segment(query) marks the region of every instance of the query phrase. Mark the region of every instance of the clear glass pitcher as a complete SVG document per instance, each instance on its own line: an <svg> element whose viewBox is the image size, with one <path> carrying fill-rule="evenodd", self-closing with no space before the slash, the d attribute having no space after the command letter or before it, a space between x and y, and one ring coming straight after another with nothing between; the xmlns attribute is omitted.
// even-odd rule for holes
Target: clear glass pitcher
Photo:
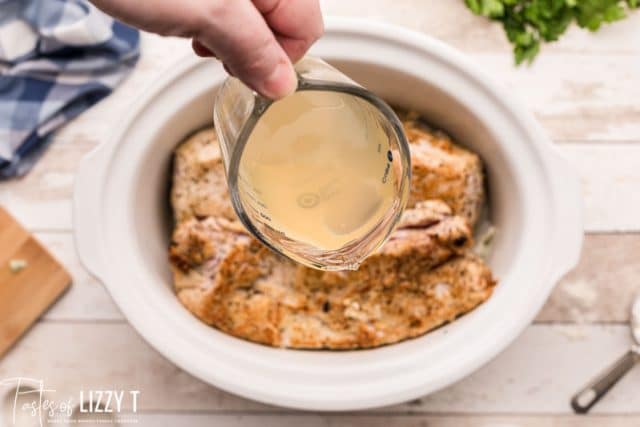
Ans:
<svg viewBox="0 0 640 427"><path fill-rule="evenodd" d="M356 269L367 256L383 244L400 218L408 197L410 176L410 153L400 120L384 101L323 61L315 58L306 57L294 66L298 77L298 89L293 95L275 102L260 96L233 77L227 78L217 94L214 110L214 122L223 157L232 204L243 225L263 243L273 250L307 266L324 270Z"/></svg>

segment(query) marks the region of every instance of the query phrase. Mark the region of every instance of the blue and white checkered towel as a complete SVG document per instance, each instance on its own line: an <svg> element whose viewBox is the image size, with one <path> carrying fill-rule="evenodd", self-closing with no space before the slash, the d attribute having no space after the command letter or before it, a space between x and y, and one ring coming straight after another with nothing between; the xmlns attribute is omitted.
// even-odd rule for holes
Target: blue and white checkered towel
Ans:
<svg viewBox="0 0 640 427"><path fill-rule="evenodd" d="M50 141L52 132L109 94L134 66L139 56L139 35L137 31L108 17L86 1L80 0L0 0L0 179L22 175L29 170Z"/></svg>

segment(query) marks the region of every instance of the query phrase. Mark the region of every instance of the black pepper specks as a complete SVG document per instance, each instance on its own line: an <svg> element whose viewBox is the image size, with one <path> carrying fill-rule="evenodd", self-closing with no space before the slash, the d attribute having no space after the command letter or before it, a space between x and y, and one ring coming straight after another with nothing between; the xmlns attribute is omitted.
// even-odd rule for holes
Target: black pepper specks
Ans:
<svg viewBox="0 0 640 427"><path fill-rule="evenodd" d="M456 247L460 247L464 246L467 241L467 237L466 236L462 236L457 238L453 241L453 243Z"/></svg>
<svg viewBox="0 0 640 427"><path fill-rule="evenodd" d="M329 301L325 301L322 306L322 308L323 312L328 313L330 311L331 307L331 305Z"/></svg>

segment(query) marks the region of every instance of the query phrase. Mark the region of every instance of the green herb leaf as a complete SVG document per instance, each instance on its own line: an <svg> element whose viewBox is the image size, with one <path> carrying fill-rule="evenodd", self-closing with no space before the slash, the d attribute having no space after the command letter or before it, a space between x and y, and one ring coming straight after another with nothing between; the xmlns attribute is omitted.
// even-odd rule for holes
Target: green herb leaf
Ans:
<svg viewBox="0 0 640 427"><path fill-rule="evenodd" d="M640 0L464 0L467 7L474 13L502 23L508 39L512 43L516 63L520 64L524 62L531 63L539 52L542 42L552 42L558 40L574 21L578 26L596 32L604 23L611 23L625 18L629 9L634 9L640 7Z"/></svg>
<svg viewBox="0 0 640 427"><path fill-rule="evenodd" d="M504 2L500 0L465 0L467 5L474 13L490 18L497 18L503 16L504 12Z"/></svg>

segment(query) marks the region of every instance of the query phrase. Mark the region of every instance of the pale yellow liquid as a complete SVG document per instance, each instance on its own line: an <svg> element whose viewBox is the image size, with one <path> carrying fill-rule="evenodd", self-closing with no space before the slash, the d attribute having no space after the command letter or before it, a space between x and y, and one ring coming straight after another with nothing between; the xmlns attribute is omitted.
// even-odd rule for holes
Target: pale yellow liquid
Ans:
<svg viewBox="0 0 640 427"><path fill-rule="evenodd" d="M389 145L389 138L376 118L381 114L365 101L353 96L332 92L302 91L273 104L259 121L249 138L240 165L240 194L245 205L251 205L254 213L271 228L282 232L290 238L324 250L335 250L361 237L378 224L389 210L394 201L397 183Z"/></svg>

